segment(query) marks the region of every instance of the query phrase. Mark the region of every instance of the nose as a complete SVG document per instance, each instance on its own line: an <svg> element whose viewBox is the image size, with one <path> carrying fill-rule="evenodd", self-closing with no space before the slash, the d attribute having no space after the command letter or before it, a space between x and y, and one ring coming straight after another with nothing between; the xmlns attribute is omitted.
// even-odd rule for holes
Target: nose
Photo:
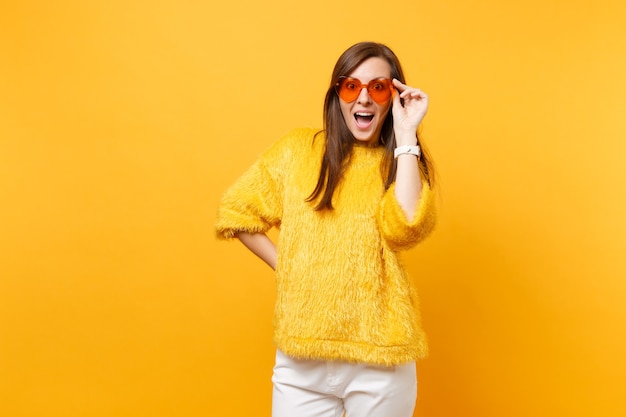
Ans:
<svg viewBox="0 0 626 417"><path fill-rule="evenodd" d="M357 98L357 102L361 104L365 103L369 103L371 102L371 98L366 87L363 87L360 92L358 97Z"/></svg>

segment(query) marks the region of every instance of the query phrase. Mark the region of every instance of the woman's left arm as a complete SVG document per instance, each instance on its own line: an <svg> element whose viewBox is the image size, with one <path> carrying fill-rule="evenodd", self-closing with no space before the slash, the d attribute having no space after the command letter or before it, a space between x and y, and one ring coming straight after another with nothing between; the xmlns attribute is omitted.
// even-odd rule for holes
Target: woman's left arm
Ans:
<svg viewBox="0 0 626 417"><path fill-rule="evenodd" d="M394 121L394 130L396 138L396 146L401 147L406 145L415 146L417 142L416 131L428 109L428 97L425 93L418 89L410 87L394 78L393 85L400 93L394 95L392 112ZM422 190L422 182L418 162L420 158L412 154L400 154L397 159L397 165L395 191L395 196L410 222L413 218Z"/></svg>

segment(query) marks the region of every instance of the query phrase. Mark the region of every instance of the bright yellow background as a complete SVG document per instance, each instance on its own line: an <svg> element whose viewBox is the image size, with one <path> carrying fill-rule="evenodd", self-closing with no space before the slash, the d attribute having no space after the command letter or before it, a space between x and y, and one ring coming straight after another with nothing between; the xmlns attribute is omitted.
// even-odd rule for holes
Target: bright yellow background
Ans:
<svg viewBox="0 0 626 417"><path fill-rule="evenodd" d="M416 416L626 416L626 219L626 7L622 0L430 1L362 1L344 7L331 0L303 4L287 0L260 2L70 0L3 2L0 15L0 415L13 417L269 415L273 354L271 320L274 291L272 272L236 243L215 241L212 228L217 202L224 189L274 140L295 126L320 126L323 97L334 61L346 47L363 39L388 43L402 59L409 82L430 93L431 108L422 130L439 169L441 193L440 223L434 236L406 257L421 293L424 324L430 337L431 358L419 363L420 394Z"/></svg>

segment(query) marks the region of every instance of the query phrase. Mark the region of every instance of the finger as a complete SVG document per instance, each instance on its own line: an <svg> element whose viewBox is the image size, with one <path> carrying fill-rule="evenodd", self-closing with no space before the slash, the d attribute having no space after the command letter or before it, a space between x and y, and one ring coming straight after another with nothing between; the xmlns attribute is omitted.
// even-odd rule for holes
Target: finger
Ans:
<svg viewBox="0 0 626 417"><path fill-rule="evenodd" d="M405 91L409 87L398 80L399 79L394 78L392 81L393 86L401 92Z"/></svg>
<svg viewBox="0 0 626 417"><path fill-rule="evenodd" d="M393 86L400 91L403 96L403 97L409 94L409 93L418 92L423 93L420 89L411 87L407 85L402 83L402 82L395 78L393 79L392 80Z"/></svg>
<svg viewBox="0 0 626 417"><path fill-rule="evenodd" d="M409 90L405 90L405 91L401 93L401 98L407 100L407 99L420 101L421 100L427 100L428 98L427 94L422 91L418 89L413 89Z"/></svg>

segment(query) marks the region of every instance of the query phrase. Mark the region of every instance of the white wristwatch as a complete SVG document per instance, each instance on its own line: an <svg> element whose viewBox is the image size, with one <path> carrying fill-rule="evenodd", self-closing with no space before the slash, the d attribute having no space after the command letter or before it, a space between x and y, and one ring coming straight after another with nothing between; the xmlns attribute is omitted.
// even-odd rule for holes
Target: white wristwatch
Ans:
<svg viewBox="0 0 626 417"><path fill-rule="evenodd" d="M406 154L410 154L415 155L419 158L421 154L421 151L419 146L411 146L407 145L403 146L400 146L394 149L394 158L398 158L399 155Z"/></svg>

